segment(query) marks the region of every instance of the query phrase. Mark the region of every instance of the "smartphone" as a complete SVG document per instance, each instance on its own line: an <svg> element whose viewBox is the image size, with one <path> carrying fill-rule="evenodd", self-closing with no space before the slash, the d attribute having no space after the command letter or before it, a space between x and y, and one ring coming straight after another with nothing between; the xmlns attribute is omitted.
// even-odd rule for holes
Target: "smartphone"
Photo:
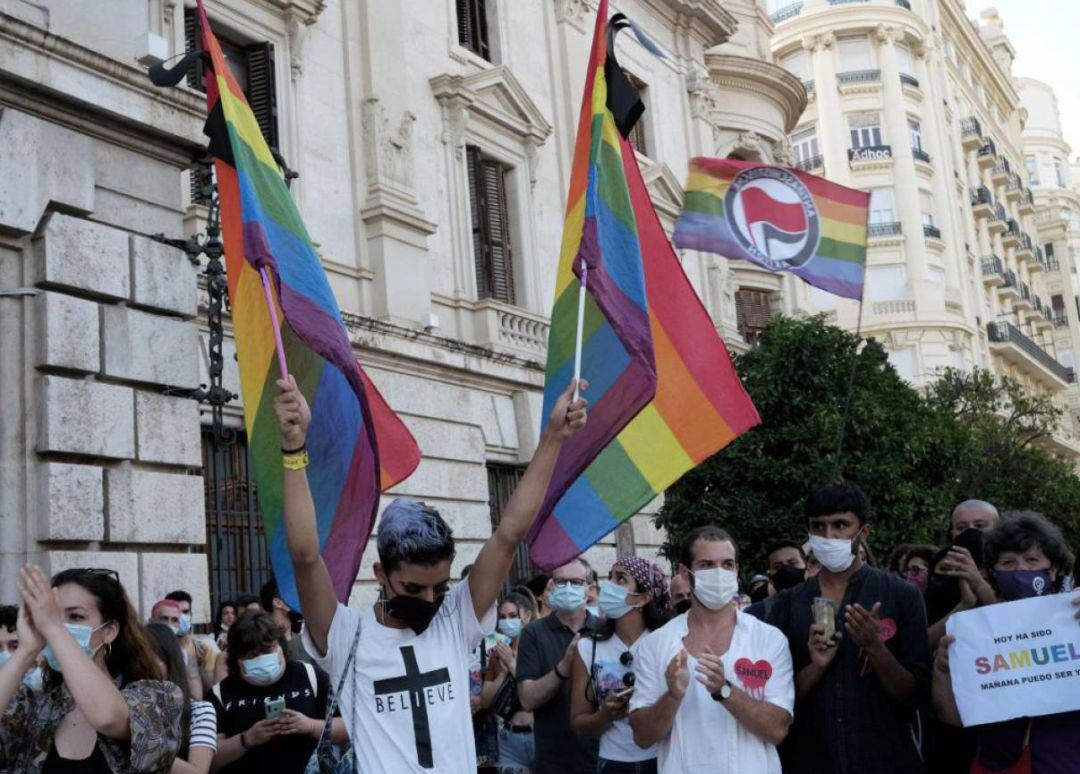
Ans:
<svg viewBox="0 0 1080 774"><path fill-rule="evenodd" d="M268 719L279 717L284 712L286 707L284 697L274 700L268 699L264 700L265 716Z"/></svg>
<svg viewBox="0 0 1080 774"><path fill-rule="evenodd" d="M618 698L622 698L629 695L633 693L635 687L631 686L623 689L614 693L614 696Z"/></svg>
<svg viewBox="0 0 1080 774"><path fill-rule="evenodd" d="M495 632L487 635L484 642L486 649L490 650L500 643L504 644L508 646L511 644L511 639L503 634Z"/></svg>
<svg viewBox="0 0 1080 774"><path fill-rule="evenodd" d="M818 597L813 599L812 608L813 624L824 626L824 631L827 641L832 641L835 635L836 630L835 626L836 606L832 600L822 597Z"/></svg>

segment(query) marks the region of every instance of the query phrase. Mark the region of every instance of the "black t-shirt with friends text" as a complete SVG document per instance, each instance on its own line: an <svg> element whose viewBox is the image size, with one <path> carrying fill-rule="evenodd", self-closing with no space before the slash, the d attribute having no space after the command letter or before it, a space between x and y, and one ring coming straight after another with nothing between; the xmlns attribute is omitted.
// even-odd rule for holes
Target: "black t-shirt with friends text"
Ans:
<svg viewBox="0 0 1080 774"><path fill-rule="evenodd" d="M254 686L235 675L228 676L215 688L210 697L216 711L218 734L230 737L245 731L266 717L266 701L285 700L285 707L312 718L325 719L330 684L328 676L323 671L297 661L289 661L279 681L269 686ZM310 734L278 735L262 745L252 746L240 759L219 770L224 774L243 774L260 772L303 772L317 744L317 740ZM312 687L312 672L315 676L315 691Z"/></svg>

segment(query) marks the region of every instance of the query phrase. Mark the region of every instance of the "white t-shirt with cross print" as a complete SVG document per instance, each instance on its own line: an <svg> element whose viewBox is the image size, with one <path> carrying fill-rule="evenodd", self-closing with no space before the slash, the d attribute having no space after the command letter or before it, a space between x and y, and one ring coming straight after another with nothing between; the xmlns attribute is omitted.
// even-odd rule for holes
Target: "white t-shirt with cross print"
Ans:
<svg viewBox="0 0 1080 774"><path fill-rule="evenodd" d="M481 640L483 631L493 628L495 615L494 606L478 621L465 580L451 590L430 626L419 637L408 629L395 629L378 624L372 608L360 613L339 603L329 631L327 656L321 657L304 630L304 646L337 687L359 622L361 633L356 653L355 680L347 680L339 700L340 712L348 727L360 772L436 772L440 774L474 774L477 766L469 700L469 656Z"/></svg>

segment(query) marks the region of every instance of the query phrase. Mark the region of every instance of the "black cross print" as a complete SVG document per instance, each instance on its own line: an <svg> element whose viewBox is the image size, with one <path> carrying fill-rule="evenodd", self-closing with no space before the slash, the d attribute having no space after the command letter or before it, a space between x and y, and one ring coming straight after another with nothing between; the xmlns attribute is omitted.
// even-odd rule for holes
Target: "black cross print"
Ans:
<svg viewBox="0 0 1080 774"><path fill-rule="evenodd" d="M380 695L407 692L409 696L414 732L418 763L422 768L434 768L427 708L427 701L423 691L427 688L433 687L451 682L447 667L427 672L420 672L413 646L404 646L400 648L405 666L405 676L374 681L373 687L376 695Z"/></svg>

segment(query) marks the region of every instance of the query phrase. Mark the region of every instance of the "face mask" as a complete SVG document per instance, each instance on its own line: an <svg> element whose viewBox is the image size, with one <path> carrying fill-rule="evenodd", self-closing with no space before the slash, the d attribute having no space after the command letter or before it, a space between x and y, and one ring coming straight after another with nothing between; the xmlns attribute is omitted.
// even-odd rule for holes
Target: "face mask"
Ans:
<svg viewBox="0 0 1080 774"><path fill-rule="evenodd" d="M630 590L610 580L601 581L598 599L598 606L601 613L606 619L618 619L634 609L639 609L642 605L631 605L626 601Z"/></svg>
<svg viewBox="0 0 1080 774"><path fill-rule="evenodd" d="M65 624L67 630L87 655L93 659L100 645L96 648L91 648L90 643L93 633L102 628L110 622L106 622L95 628L83 625ZM42 652L50 668L58 672L62 671L60 665L53 652L51 646L46 645Z"/></svg>
<svg viewBox="0 0 1080 774"><path fill-rule="evenodd" d="M721 568L709 568L692 573L695 579L693 592L698 601L707 608L711 610L720 610L730 603L738 591L738 577L735 572Z"/></svg>
<svg viewBox="0 0 1080 774"><path fill-rule="evenodd" d="M43 691L43 674L40 666L35 666L24 675L23 683L31 692L39 693Z"/></svg>
<svg viewBox="0 0 1080 774"><path fill-rule="evenodd" d="M1013 571L994 571L994 577L996 585L1003 599L1007 601L1019 600L1054 593L1051 576L1048 570L1017 570Z"/></svg>
<svg viewBox="0 0 1080 774"><path fill-rule="evenodd" d="M512 619L506 618L498 621L497 628L500 633L514 640L520 636L523 626L521 619Z"/></svg>
<svg viewBox="0 0 1080 774"><path fill-rule="evenodd" d="M904 573L904 579L909 583L916 587L922 593L926 593L928 582L928 572L924 570L909 570Z"/></svg>
<svg viewBox="0 0 1080 774"><path fill-rule="evenodd" d="M690 599L683 599L678 602L674 607L675 615L681 615L687 612L691 607L692 603Z"/></svg>
<svg viewBox="0 0 1080 774"><path fill-rule="evenodd" d="M405 595L397 595L385 601L384 606L385 612L392 617L401 621L418 636L426 630L437 613L443 602L444 596L437 596L433 602L418 598Z"/></svg>
<svg viewBox="0 0 1080 774"><path fill-rule="evenodd" d="M178 636L183 637L189 634L192 627L192 623L190 614L181 614L180 618L179 627L177 631Z"/></svg>
<svg viewBox="0 0 1080 774"><path fill-rule="evenodd" d="M771 582L775 590L779 592L798 585L804 581L805 569L784 564L780 566L775 572L771 578Z"/></svg>
<svg viewBox="0 0 1080 774"><path fill-rule="evenodd" d="M852 548L852 539L831 539L811 535L809 539L812 552L824 568L833 573L843 572L851 566L855 558Z"/></svg>
<svg viewBox="0 0 1080 774"><path fill-rule="evenodd" d="M241 661L243 675L246 681L253 685L260 686L268 686L278 681L284 672L285 665L280 654L276 651Z"/></svg>
<svg viewBox="0 0 1080 774"><path fill-rule="evenodd" d="M569 584L556 585L549 597L549 605L553 610L567 614L576 613L584 607L586 598L586 587Z"/></svg>

